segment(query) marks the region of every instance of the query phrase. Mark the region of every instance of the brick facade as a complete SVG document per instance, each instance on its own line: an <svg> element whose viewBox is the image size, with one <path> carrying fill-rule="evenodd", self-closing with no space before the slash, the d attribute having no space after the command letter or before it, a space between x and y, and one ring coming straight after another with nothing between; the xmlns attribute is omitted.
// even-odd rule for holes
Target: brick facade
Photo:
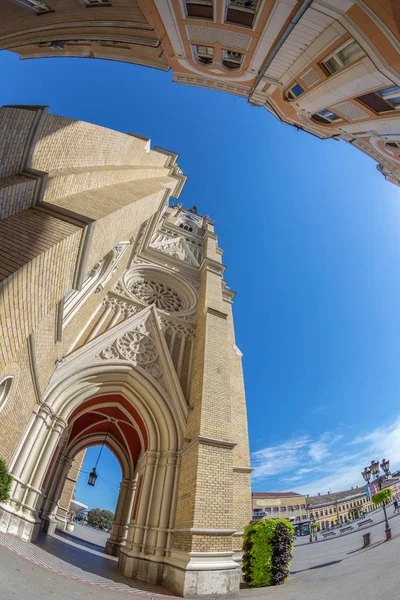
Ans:
<svg viewBox="0 0 400 600"><path fill-rule="evenodd" d="M3 107L4 153L12 155L0 183L0 195L3 199L0 227L0 377L14 377L10 392L0 408L0 456L6 459L15 477L8 508L1 509L0 528L30 540L40 531L63 526L86 448L105 439L120 461L123 474L114 525L106 551L120 556L120 568L125 574L163 583L182 595L202 595L210 577L216 593L236 592L240 577L238 566L243 528L251 517L250 474L246 411L240 351L236 348L231 304L234 295L226 286L218 239L209 220L178 205L168 206L169 196L178 197L185 181L173 153L151 148L149 140L48 114L44 107ZM196 552L222 564L208 573Z"/></svg>

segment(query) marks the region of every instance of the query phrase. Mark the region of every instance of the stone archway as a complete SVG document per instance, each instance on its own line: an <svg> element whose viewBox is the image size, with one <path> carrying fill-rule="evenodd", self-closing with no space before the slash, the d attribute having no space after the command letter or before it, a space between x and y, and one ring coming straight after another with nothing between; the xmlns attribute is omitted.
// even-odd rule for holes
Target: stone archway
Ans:
<svg viewBox="0 0 400 600"><path fill-rule="evenodd" d="M127 574L155 583L161 583L164 560L171 545L171 533L174 523L174 495L179 479L178 452L183 440L184 420L182 412L174 405L158 383L145 370L125 362L117 363L88 364L78 370L75 360L58 368L54 375L43 403L33 415L13 464L14 480L10 503L17 532L24 539L34 539L41 529L50 531L56 527L57 503L73 457L86 446L100 443L103 439L106 429L110 427L108 445L117 456L122 468L123 476L114 525L107 549L110 554L120 554L120 568Z"/></svg>
<svg viewBox="0 0 400 600"><path fill-rule="evenodd" d="M119 394L109 394L88 400L74 410L68 421L68 426L59 443L43 482L43 490L46 501L40 516L43 522L42 526L45 531L52 532L56 527L64 529L67 523L65 510L60 510L59 500L74 457L90 446L105 444L115 456L121 468L122 477L111 536L106 545L106 552L118 556L121 546L126 544L129 523L132 512L137 479L136 468L139 456L148 450L148 440L146 428L140 416L131 403Z"/></svg>

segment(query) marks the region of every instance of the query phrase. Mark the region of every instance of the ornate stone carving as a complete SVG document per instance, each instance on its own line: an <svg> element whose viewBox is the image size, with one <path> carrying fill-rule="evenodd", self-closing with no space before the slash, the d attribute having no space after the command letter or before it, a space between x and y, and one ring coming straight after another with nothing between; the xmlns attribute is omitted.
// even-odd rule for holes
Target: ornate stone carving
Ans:
<svg viewBox="0 0 400 600"><path fill-rule="evenodd" d="M178 312L183 309L184 305L183 301L177 292L167 285L161 282L153 280L147 280L146 279L134 281L128 290L137 298L144 303L148 305L154 304L159 309L169 312Z"/></svg>
<svg viewBox="0 0 400 600"><path fill-rule="evenodd" d="M132 316L139 311L139 307L131 303L120 298L115 297L108 294L103 301L103 305L106 307L111 307L115 313L118 311L126 318Z"/></svg>
<svg viewBox="0 0 400 600"><path fill-rule="evenodd" d="M169 333L171 334L174 333L179 336L188 338L189 339L193 339L194 335L194 328L190 324L181 322L166 318L161 316L159 319L161 326L163 330L164 334Z"/></svg>
<svg viewBox="0 0 400 600"><path fill-rule="evenodd" d="M102 350L99 356L104 360L114 360L119 359L131 361L135 366L140 366L148 371L151 375L157 379L162 378L162 372L158 362L158 353L156 347L147 330L145 324L141 324L134 330L126 333L115 341L112 345Z"/></svg>

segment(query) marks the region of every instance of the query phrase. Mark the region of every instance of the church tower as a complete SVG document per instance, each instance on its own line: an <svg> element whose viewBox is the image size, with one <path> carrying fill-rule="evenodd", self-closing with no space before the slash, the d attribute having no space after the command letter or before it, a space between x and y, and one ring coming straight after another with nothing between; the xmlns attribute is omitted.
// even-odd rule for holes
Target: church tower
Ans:
<svg viewBox="0 0 400 600"><path fill-rule="evenodd" d="M19 336L20 349L10 342L4 348L15 355L1 366L0 382L11 382L0 418L0 427L5 433L0 442L0 455L6 458L14 478L10 501L0 507L0 529L31 541L40 530L51 532L66 525L67 498L73 493L68 474L75 473L87 447L105 443L121 464L122 478L113 527L105 551L119 557L119 569L127 576L166 586L182 596L237 593L241 577L240 563L243 529L251 518L250 468L245 397L240 352L235 342L232 306L234 294L225 282L221 251L211 218L169 200L178 197L185 181L174 154L157 148L150 150L150 140L44 114L37 133L29 136L31 164L19 176L22 182L40 176L42 191L21 211L17 200L20 189L10 184L11 207L2 224L21 232L28 213L37 234L38 267L47 265L57 239L53 229L75 243L73 252L66 247L60 264L50 280L55 291L45 306L46 286L42 291L42 312L34 311L26 342ZM21 404L20 391L27 378L32 380L32 394L24 396L25 404L17 422L8 415ZM32 107L9 107L21 117L31 117ZM3 280L3 292L17 294L10 277ZM41 222L47 222L48 248L39 235ZM30 253L20 270L29 269ZM33 296L38 288L26 288Z"/></svg>

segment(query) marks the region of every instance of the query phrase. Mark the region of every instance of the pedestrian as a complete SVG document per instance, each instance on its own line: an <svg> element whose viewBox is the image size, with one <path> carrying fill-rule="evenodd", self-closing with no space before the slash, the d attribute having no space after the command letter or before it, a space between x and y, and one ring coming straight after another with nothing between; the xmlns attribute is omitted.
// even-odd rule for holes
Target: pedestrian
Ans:
<svg viewBox="0 0 400 600"><path fill-rule="evenodd" d="M399 506L398 501L396 498L394 501L394 513L395 513L399 510Z"/></svg>

